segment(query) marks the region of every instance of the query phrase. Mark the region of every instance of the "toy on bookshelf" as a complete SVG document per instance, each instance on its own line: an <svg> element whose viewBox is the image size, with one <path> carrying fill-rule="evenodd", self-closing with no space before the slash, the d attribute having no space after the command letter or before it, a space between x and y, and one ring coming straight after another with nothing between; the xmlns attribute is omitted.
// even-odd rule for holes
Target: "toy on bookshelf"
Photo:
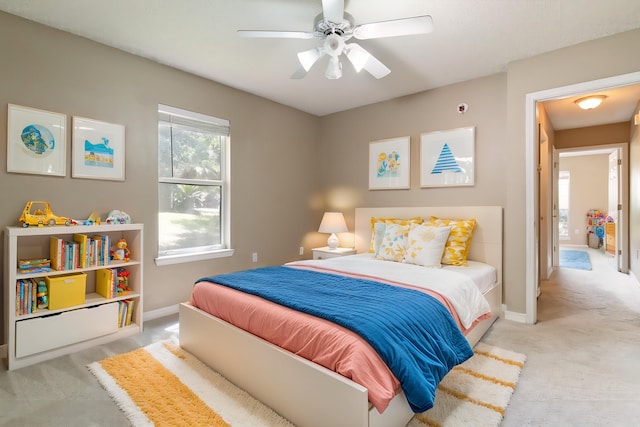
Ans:
<svg viewBox="0 0 640 427"><path fill-rule="evenodd" d="M85 220L79 220L71 219L71 225L100 225L101 223L101 219L95 211L89 216L89 218Z"/></svg>
<svg viewBox="0 0 640 427"><path fill-rule="evenodd" d="M111 250L112 256L110 257L114 260L120 260L126 262L128 262L130 258L130 250L128 249L128 245L125 239L119 239L116 244Z"/></svg>
<svg viewBox="0 0 640 427"><path fill-rule="evenodd" d="M123 211L117 210L111 210L108 214L106 221L107 224L128 224L132 223L131 217L127 213Z"/></svg>
<svg viewBox="0 0 640 427"><path fill-rule="evenodd" d="M37 308L42 309L44 309L48 307L48 294L46 282L42 280L38 280L37 293Z"/></svg>
<svg viewBox="0 0 640 427"><path fill-rule="evenodd" d="M117 296L126 295L131 292L131 288L129 286L128 280L130 272L122 268L117 268Z"/></svg>
<svg viewBox="0 0 640 427"><path fill-rule="evenodd" d="M25 206L21 215L19 221L23 227L36 226L41 227L45 225L51 226L58 225L63 225L70 226L72 219L55 215L52 211L49 203L45 201L28 201Z"/></svg>

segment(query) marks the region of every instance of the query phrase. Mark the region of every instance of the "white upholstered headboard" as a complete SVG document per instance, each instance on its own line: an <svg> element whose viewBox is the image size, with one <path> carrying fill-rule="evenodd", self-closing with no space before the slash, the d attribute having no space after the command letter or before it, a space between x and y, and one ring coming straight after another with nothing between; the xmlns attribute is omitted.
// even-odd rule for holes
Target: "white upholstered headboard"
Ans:
<svg viewBox="0 0 640 427"><path fill-rule="evenodd" d="M371 234L370 217L387 217L402 218L421 217L428 221L430 215L445 219L476 219L477 225L472 237L471 246L468 258L472 260L480 261L496 267L498 276L498 283L502 283L502 262L503 256L502 252L503 210L501 206L457 206L453 207L391 207L355 208L355 247L358 253L369 252Z"/></svg>

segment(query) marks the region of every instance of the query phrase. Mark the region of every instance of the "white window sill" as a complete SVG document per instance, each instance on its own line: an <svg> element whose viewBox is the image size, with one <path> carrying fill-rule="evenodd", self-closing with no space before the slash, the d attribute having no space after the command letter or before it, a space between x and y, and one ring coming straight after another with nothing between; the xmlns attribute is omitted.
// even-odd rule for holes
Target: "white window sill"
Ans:
<svg viewBox="0 0 640 427"><path fill-rule="evenodd" d="M228 257L232 256L234 253L234 249L222 249L220 250L203 253L186 254L180 255L158 257L154 259L157 266L162 266L182 263L199 261L219 258Z"/></svg>

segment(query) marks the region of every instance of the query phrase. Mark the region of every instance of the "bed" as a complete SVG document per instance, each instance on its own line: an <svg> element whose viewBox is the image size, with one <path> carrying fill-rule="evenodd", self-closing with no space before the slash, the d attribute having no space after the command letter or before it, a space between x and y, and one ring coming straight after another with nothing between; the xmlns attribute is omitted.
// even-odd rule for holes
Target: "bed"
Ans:
<svg viewBox="0 0 640 427"><path fill-rule="evenodd" d="M217 371L298 426L404 426L414 414L407 402L407 398L402 392L391 400L381 414L370 401L367 388L339 374L279 347L187 303L180 304L180 345ZM475 207L357 208L355 214L355 246L359 255L369 252L371 237L370 217L392 217L396 218L431 217L463 219L476 218L477 225L473 233L468 259L495 267L495 281L483 294L490 308L490 315L475 326L465 337L472 346L478 341L500 314L502 297L502 208L493 206Z"/></svg>

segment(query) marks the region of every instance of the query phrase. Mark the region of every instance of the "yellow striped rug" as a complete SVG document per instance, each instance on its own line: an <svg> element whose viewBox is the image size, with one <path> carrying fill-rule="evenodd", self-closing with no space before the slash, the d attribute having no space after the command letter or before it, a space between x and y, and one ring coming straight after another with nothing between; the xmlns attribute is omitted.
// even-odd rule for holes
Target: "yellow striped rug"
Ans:
<svg viewBox="0 0 640 427"><path fill-rule="evenodd" d="M415 415L407 427L476 427L494 427L500 424L525 362L525 355L485 344L481 342L474 347L474 356L462 364L454 368L441 382L436 392L436 400L433 408L423 413Z"/></svg>
<svg viewBox="0 0 640 427"><path fill-rule="evenodd" d="M294 427L289 422L242 390L236 387L172 341L163 341L123 354L114 356L87 366L125 414L133 426L171 426ZM438 388L434 408L413 418L406 427L447 427L473 426L490 427L499 426L525 360L524 355L479 343L472 358L455 368L445 377Z"/></svg>
<svg viewBox="0 0 640 427"><path fill-rule="evenodd" d="M172 426L257 427L261 426L278 427L294 427L289 422L242 390L235 386L187 352L181 349L175 341L163 341L123 354L114 356L88 365L89 370L93 373L127 417L133 426Z"/></svg>

